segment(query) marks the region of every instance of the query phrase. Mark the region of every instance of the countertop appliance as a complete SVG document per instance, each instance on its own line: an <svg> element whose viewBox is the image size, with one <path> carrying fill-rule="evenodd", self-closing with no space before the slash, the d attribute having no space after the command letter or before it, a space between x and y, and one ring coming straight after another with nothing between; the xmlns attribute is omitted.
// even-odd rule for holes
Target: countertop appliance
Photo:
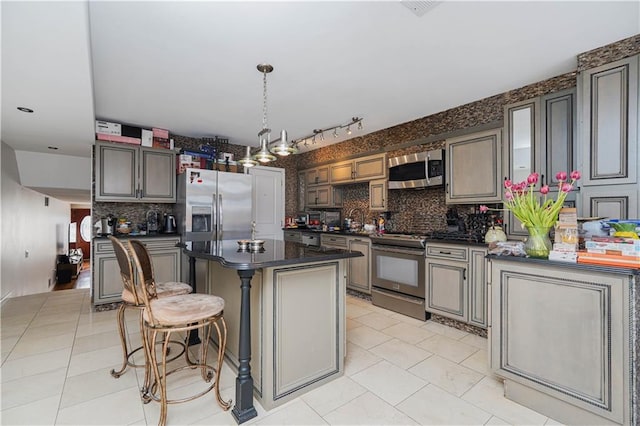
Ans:
<svg viewBox="0 0 640 426"><path fill-rule="evenodd" d="M148 234L154 234L158 233L159 229L159 214L157 211L153 210L149 210L146 215L147 231Z"/></svg>
<svg viewBox="0 0 640 426"><path fill-rule="evenodd" d="M429 187L436 187L444 185L444 160L445 153L444 149L439 149L391 158L388 161L388 189L417 189Z"/></svg>
<svg viewBox="0 0 640 426"><path fill-rule="evenodd" d="M117 224L117 219L111 215L109 215L106 217L101 218L100 227L100 234L104 236L109 235L113 235L115 230L116 222Z"/></svg>
<svg viewBox="0 0 640 426"><path fill-rule="evenodd" d="M163 223L164 223L162 232L166 234L170 234L178 232L177 231L177 227L176 220L174 215L166 214L165 212Z"/></svg>
<svg viewBox="0 0 640 426"><path fill-rule="evenodd" d="M371 250L372 304L391 310L425 321L429 316L425 310L425 237L421 235L407 234L381 234L371 236L372 246Z"/></svg>
<svg viewBox="0 0 640 426"><path fill-rule="evenodd" d="M177 194L177 202L174 210L177 229L183 241L205 241L225 239L250 239L252 227L252 175L201 169L187 168L184 173L178 175ZM196 276L197 282L205 282L206 272L206 262L196 262ZM187 264L187 257L183 255L183 280L187 280L189 268Z"/></svg>

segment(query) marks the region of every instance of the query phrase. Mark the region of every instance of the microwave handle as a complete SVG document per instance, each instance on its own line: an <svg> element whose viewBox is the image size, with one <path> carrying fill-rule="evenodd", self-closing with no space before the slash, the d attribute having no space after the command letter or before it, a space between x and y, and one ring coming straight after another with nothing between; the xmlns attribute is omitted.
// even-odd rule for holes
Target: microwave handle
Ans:
<svg viewBox="0 0 640 426"><path fill-rule="evenodd" d="M427 185L430 185L430 176L429 165L430 159L430 155L428 152L427 156L426 169L426 175Z"/></svg>

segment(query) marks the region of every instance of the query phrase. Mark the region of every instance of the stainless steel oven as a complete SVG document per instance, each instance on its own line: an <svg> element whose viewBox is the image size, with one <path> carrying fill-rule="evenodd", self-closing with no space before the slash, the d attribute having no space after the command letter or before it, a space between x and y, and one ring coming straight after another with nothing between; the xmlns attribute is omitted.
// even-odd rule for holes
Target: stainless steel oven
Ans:
<svg viewBox="0 0 640 426"><path fill-rule="evenodd" d="M426 320L425 303L425 258L424 241L408 236L404 239L400 236L383 236L379 237L372 237L372 268L371 272L372 282L372 304L423 320Z"/></svg>

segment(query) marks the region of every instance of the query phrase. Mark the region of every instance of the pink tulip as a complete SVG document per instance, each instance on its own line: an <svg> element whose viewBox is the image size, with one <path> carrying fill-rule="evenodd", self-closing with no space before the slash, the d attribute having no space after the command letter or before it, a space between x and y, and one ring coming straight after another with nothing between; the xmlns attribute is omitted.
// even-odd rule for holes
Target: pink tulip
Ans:
<svg viewBox="0 0 640 426"><path fill-rule="evenodd" d="M538 173L531 173L527 178L527 183L530 184L536 184L538 181Z"/></svg>
<svg viewBox="0 0 640 426"><path fill-rule="evenodd" d="M548 194L549 190L549 186L547 185L545 185L541 187L540 192L540 193L544 195Z"/></svg>
<svg viewBox="0 0 640 426"><path fill-rule="evenodd" d="M479 207L479 211L482 213L486 213L489 209L486 205L480 205Z"/></svg>
<svg viewBox="0 0 640 426"><path fill-rule="evenodd" d="M513 198L513 194L510 192L506 192L505 194L505 198L508 200L512 200Z"/></svg>
<svg viewBox="0 0 640 426"><path fill-rule="evenodd" d="M565 181L567 179L567 175L566 172L558 172L556 175L556 180L561 181Z"/></svg>
<svg viewBox="0 0 640 426"><path fill-rule="evenodd" d="M507 188L511 188L513 184L511 180L507 179L504 182L504 187Z"/></svg>
<svg viewBox="0 0 640 426"><path fill-rule="evenodd" d="M570 176L572 180L579 180L581 176L580 172L576 170L575 170L571 172Z"/></svg>
<svg viewBox="0 0 640 426"><path fill-rule="evenodd" d="M567 183L563 183L561 186L561 188L562 192L567 193L571 191L573 187L571 184Z"/></svg>

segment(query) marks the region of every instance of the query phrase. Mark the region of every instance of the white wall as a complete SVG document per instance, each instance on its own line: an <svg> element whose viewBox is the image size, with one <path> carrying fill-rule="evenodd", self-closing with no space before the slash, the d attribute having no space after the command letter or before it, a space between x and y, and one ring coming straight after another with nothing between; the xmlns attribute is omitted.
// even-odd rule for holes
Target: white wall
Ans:
<svg viewBox="0 0 640 426"><path fill-rule="evenodd" d="M90 193L92 179L91 174L91 158L63 155L23 151L17 150L15 154L20 175L19 178L21 184L26 187L77 189L86 190L89 195ZM90 156L91 149L89 146L87 150Z"/></svg>
<svg viewBox="0 0 640 426"><path fill-rule="evenodd" d="M21 185L19 177L15 151L3 142L1 146L1 194L0 219L1 223L0 244L1 263L0 268L0 294L2 299L24 295L46 292L50 290L49 279L54 283L56 258L57 253L66 253L68 249L67 233L70 220L70 204L49 197L49 206L45 207L45 196ZM27 250L29 257L24 257Z"/></svg>

